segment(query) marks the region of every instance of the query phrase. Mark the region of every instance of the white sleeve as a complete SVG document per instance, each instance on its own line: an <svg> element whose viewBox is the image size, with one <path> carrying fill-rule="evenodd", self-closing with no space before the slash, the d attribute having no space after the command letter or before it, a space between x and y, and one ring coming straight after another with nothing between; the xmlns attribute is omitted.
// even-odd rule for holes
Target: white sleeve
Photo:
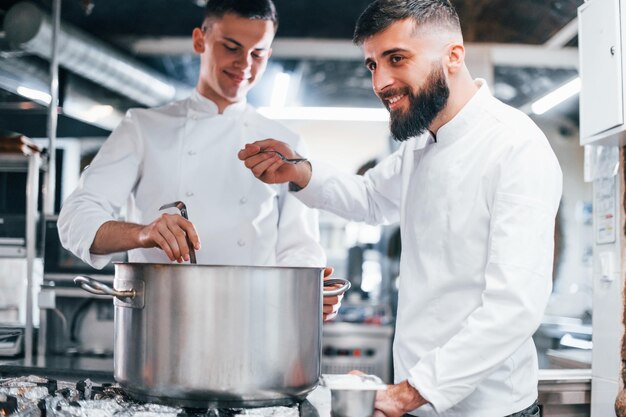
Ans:
<svg viewBox="0 0 626 417"><path fill-rule="evenodd" d="M280 214L278 228L278 238L276 252L277 264L283 266L297 266L322 267L326 265L326 257L324 251L319 242L320 237L317 211L308 208L289 193L285 188L279 197L279 206Z"/></svg>
<svg viewBox="0 0 626 417"><path fill-rule="evenodd" d="M372 224L389 224L399 221L402 189L402 178L401 174L403 146L398 151L388 156L373 168L367 171L364 176L345 174L330 166L317 161L312 164L312 176L308 185L294 194L303 202L310 207L322 209L329 211L347 219Z"/></svg>
<svg viewBox="0 0 626 417"><path fill-rule="evenodd" d="M125 205L132 190L139 179L143 148L135 116L130 110L124 119L108 138L92 162L83 172L77 189L67 198L62 207L58 220L59 235L62 245L91 266L100 269L111 261L112 255L94 255L89 252L97 231L105 222L119 219L121 208Z"/></svg>
<svg viewBox="0 0 626 417"><path fill-rule="evenodd" d="M440 412L450 408L470 394L480 382L512 356L532 335L539 325L551 292L554 245L554 224L562 189L562 174L556 158L545 142L535 141L502 161L500 171L491 199L491 212L489 238L489 253L485 268L485 285L480 306L469 316L462 329L445 344L427 353L410 371L409 382Z"/></svg>

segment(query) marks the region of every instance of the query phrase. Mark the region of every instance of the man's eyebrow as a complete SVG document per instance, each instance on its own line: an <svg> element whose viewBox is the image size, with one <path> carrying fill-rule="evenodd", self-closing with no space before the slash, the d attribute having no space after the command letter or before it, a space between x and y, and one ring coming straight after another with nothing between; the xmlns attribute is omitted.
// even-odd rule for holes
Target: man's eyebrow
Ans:
<svg viewBox="0 0 626 417"><path fill-rule="evenodd" d="M384 57L395 53L403 52L407 52L407 50L402 48L392 48L394 49L387 50L382 53L383 58Z"/></svg>
<svg viewBox="0 0 626 417"><path fill-rule="evenodd" d="M242 46L242 44L234 39L233 38L225 37L224 36L224 40L228 41L235 44L240 47Z"/></svg>
<svg viewBox="0 0 626 417"><path fill-rule="evenodd" d="M384 51L380 56L384 57L397 53L403 53L407 52L407 50L402 48L395 48ZM366 58L364 62L364 66L368 66L368 64L372 63L375 61L371 58Z"/></svg>
<svg viewBox="0 0 626 417"><path fill-rule="evenodd" d="M243 47L243 45L235 39L228 37L224 36L223 39L229 42L233 43L239 47ZM269 49L265 47L258 47L260 48L255 48L256 51L265 51Z"/></svg>

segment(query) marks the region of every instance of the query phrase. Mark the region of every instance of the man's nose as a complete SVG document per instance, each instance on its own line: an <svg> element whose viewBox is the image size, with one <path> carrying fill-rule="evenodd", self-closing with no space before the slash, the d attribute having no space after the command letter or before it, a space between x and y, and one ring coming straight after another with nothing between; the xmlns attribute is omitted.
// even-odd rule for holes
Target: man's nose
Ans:
<svg viewBox="0 0 626 417"><path fill-rule="evenodd" d="M390 73L383 68L377 68L372 74L372 85L375 93L379 94L393 84L393 78Z"/></svg>
<svg viewBox="0 0 626 417"><path fill-rule="evenodd" d="M238 57L236 61L236 65L240 68L243 69L247 69L251 67L252 65L253 58L252 58L251 54L241 53Z"/></svg>

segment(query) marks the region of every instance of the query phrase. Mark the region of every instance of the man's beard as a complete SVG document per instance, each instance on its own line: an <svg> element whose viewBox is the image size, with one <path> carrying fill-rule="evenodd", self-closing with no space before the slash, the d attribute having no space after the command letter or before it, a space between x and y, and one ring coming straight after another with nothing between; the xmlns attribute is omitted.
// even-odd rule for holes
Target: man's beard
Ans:
<svg viewBox="0 0 626 417"><path fill-rule="evenodd" d="M388 109L388 103L383 99L403 94L405 94L409 100L409 107L405 112L401 109L390 111L390 130L394 139L398 141L403 141L421 134L426 131L434 120L446 105L449 97L450 92L441 67L435 67L429 75L424 86L414 95L409 87L386 92L381 98Z"/></svg>

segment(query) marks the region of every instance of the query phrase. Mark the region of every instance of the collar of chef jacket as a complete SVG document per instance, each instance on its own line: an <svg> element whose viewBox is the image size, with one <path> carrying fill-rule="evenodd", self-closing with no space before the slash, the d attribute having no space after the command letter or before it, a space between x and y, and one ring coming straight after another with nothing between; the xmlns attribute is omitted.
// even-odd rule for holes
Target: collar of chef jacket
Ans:
<svg viewBox="0 0 626 417"><path fill-rule="evenodd" d="M428 129L422 134L414 138L412 146L417 158L420 151L430 145L437 143L441 146L445 146L451 144L470 130L482 111L485 101L491 97L490 91L484 79L476 79L475 82L479 89L460 111L449 121L438 130L436 139Z"/></svg>
<svg viewBox="0 0 626 417"><path fill-rule="evenodd" d="M481 79L476 79L475 84L480 88L458 113L449 121L440 128L437 133L436 142L441 146L445 146L454 142L462 137L474 127L476 121L481 118L481 114L484 110L486 101L490 100L492 96L485 80Z"/></svg>
<svg viewBox="0 0 626 417"><path fill-rule="evenodd" d="M199 93L196 89L194 89L189 100L189 115L194 116L209 117L218 116L218 106L213 101ZM247 108L247 102L245 98L244 100L229 105L224 109L223 116L232 117L241 117Z"/></svg>

